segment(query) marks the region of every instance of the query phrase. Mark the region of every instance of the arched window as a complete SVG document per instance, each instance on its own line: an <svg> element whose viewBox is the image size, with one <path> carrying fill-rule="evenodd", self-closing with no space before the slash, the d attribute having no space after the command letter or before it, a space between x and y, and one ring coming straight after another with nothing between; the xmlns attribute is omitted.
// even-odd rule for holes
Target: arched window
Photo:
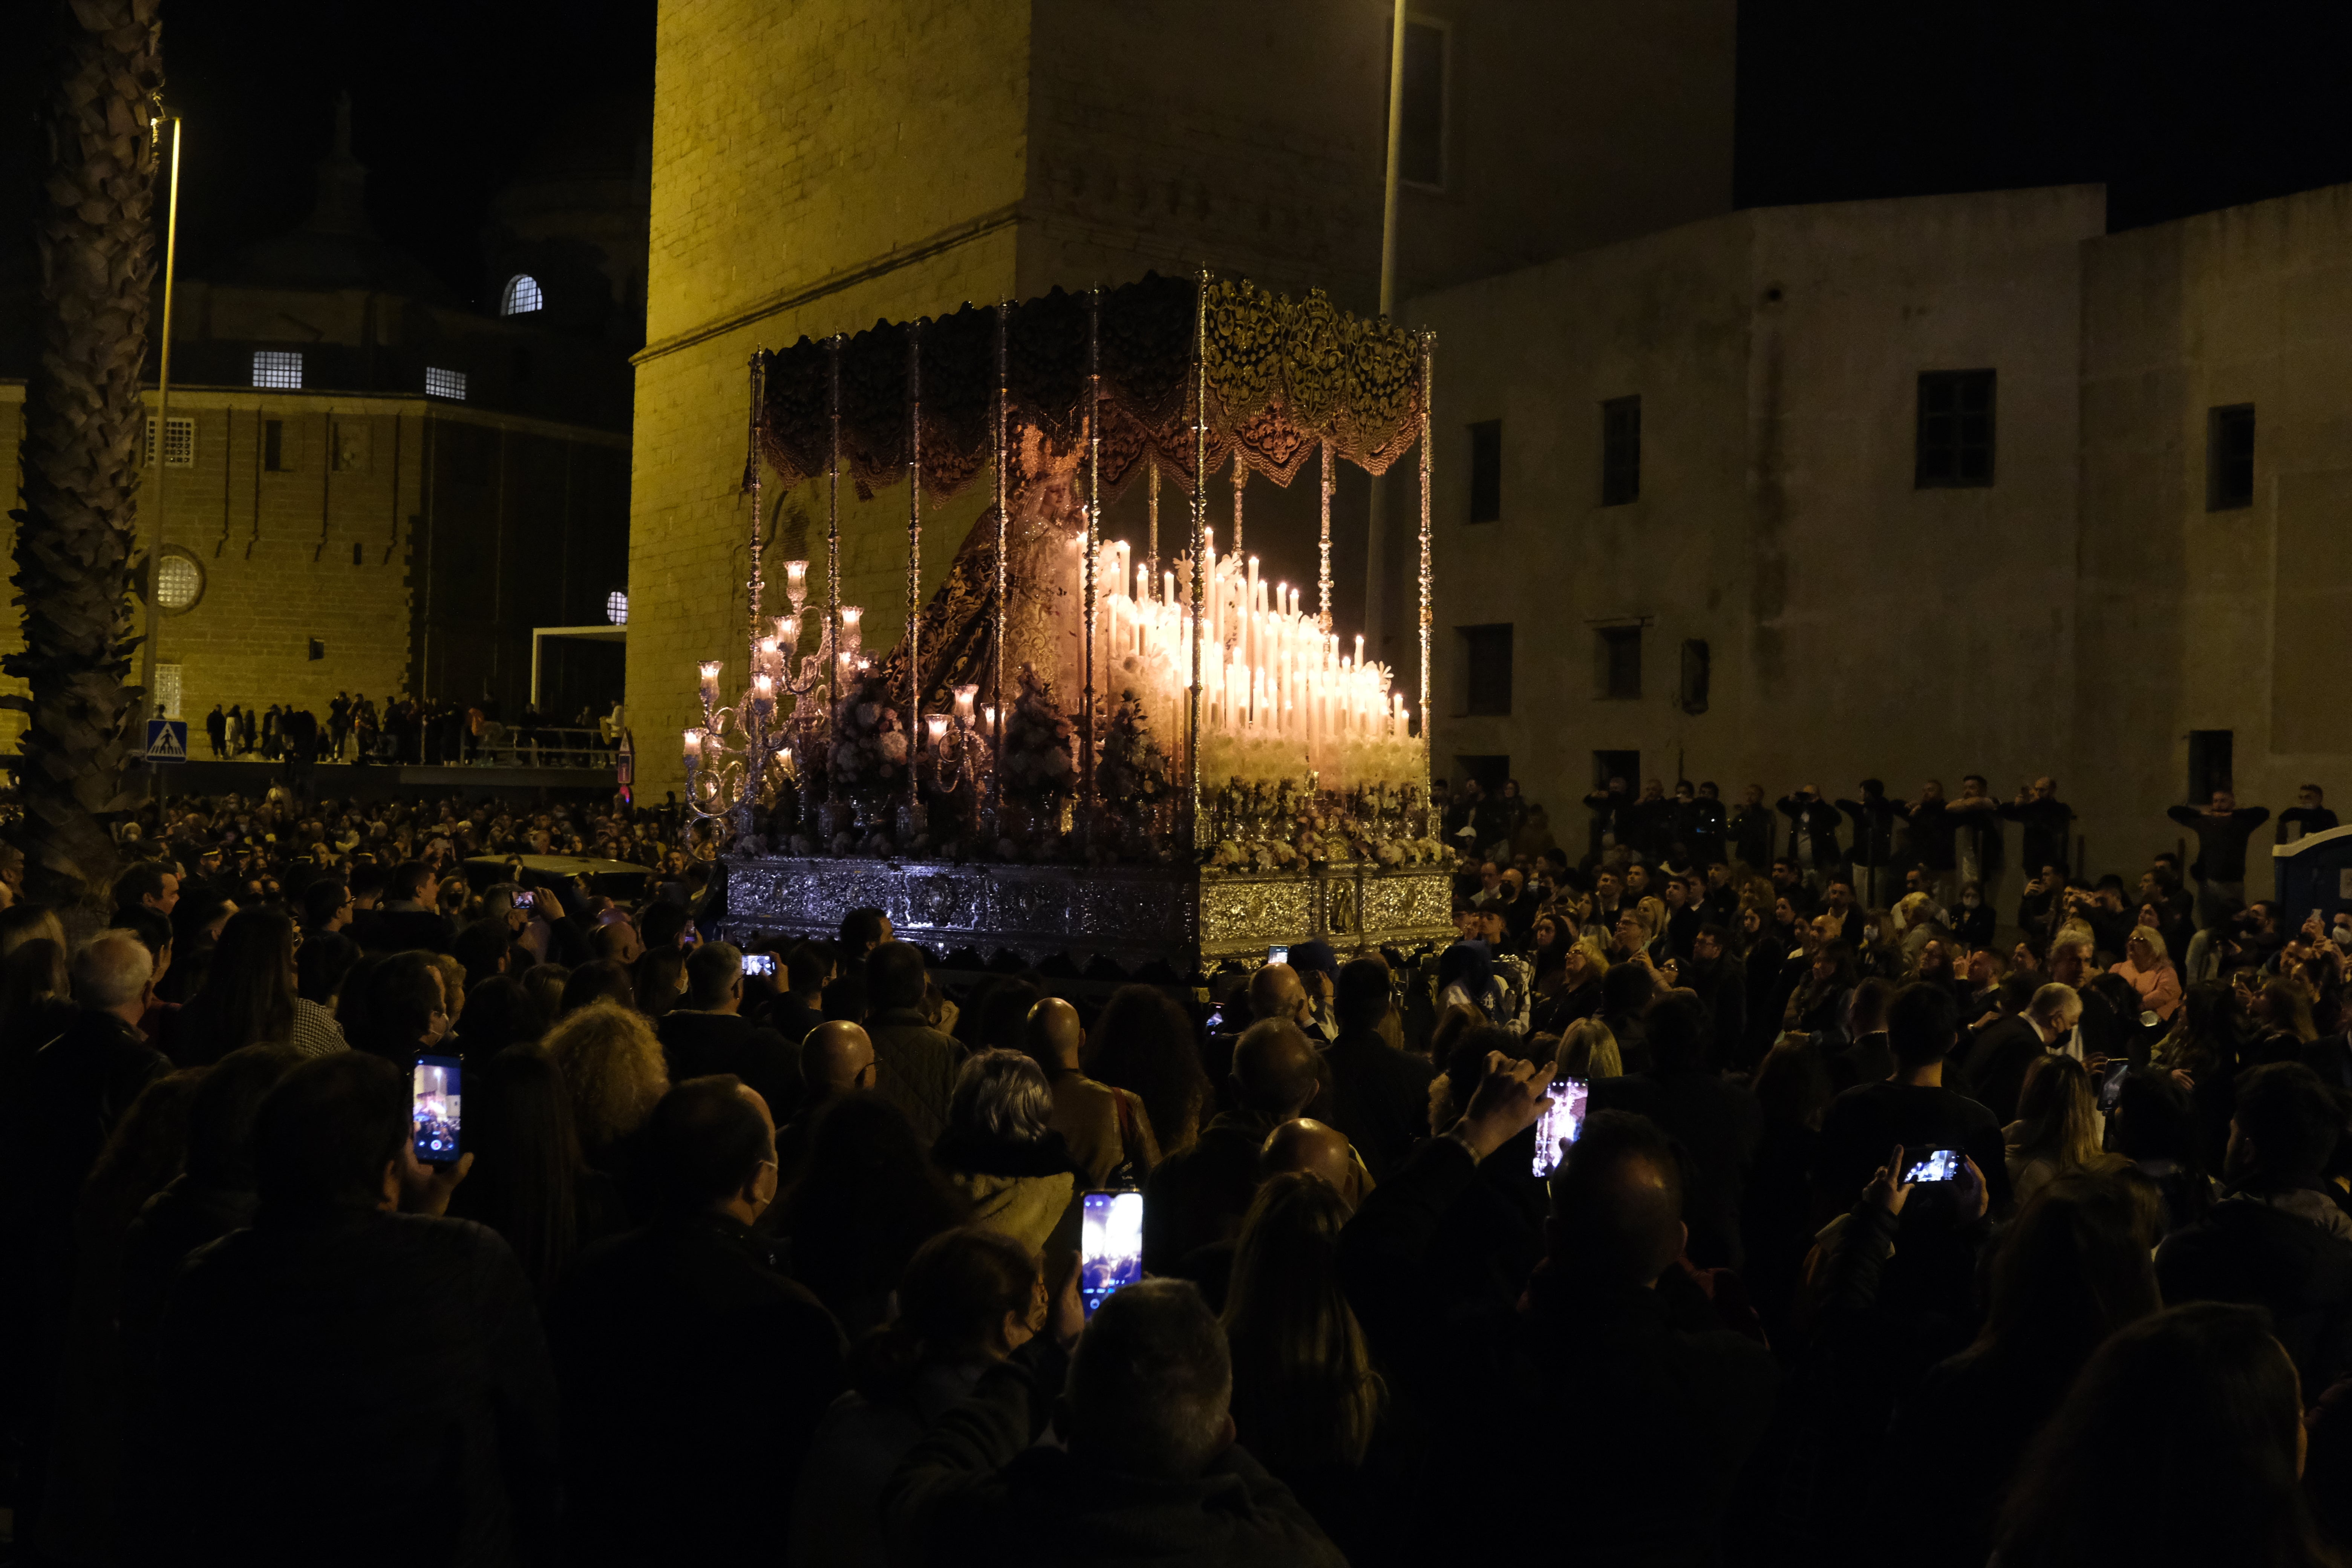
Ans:
<svg viewBox="0 0 2352 1568"><path fill-rule="evenodd" d="M534 312L543 309L543 295L538 280L530 274L517 274L507 282L502 297L501 312L504 316Z"/></svg>

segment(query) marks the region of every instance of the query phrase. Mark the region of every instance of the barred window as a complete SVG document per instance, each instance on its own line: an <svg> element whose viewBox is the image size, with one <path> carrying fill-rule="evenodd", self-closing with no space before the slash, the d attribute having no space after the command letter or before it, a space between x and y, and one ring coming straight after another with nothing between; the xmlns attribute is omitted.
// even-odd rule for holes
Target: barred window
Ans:
<svg viewBox="0 0 2352 1568"><path fill-rule="evenodd" d="M162 451L163 466L177 468L194 466L194 417L171 416L164 430ZM155 466L157 447L157 419L151 416L146 421L146 465Z"/></svg>
<svg viewBox="0 0 2352 1568"><path fill-rule="evenodd" d="M509 316L535 312L543 309L543 294L539 281L530 274L518 274L509 279L503 290L500 314Z"/></svg>
<svg viewBox="0 0 2352 1568"><path fill-rule="evenodd" d="M425 373L425 390L427 395L456 401L465 401L467 396L467 374L459 371L436 367L427 367Z"/></svg>
<svg viewBox="0 0 2352 1568"><path fill-rule="evenodd" d="M303 354L299 352L279 351L256 351L254 354L252 384L258 388L298 390L303 386Z"/></svg>

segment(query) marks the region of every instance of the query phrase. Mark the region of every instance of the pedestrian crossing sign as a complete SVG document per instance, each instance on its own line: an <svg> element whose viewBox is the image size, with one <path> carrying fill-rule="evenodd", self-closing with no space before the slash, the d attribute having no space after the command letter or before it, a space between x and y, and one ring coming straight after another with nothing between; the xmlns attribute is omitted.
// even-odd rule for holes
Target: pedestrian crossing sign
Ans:
<svg viewBox="0 0 2352 1568"><path fill-rule="evenodd" d="M151 763L181 763L188 761L187 721L160 718L148 721L144 760Z"/></svg>

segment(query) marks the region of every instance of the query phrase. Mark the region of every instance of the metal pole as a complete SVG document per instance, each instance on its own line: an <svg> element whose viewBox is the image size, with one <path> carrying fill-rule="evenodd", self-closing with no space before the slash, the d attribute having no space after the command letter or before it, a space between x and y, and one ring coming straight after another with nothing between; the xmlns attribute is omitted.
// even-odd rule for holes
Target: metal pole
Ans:
<svg viewBox="0 0 2352 1568"><path fill-rule="evenodd" d="M838 688L840 614L840 534L838 511L841 458L841 410L840 363L843 338L838 332L828 340L828 395L830 437L828 469L827 569L827 622L822 650L824 658L827 703L825 721L829 727L839 702Z"/></svg>
<svg viewBox="0 0 2352 1568"><path fill-rule="evenodd" d="M149 447L156 469L152 509L154 521L147 566L143 638L142 647L142 702L153 704L160 619L160 570L166 529L163 500L168 466L170 377L176 255L177 199L183 134L182 120L175 115L167 117L173 132L167 208L167 234L156 437ZM143 721L136 734L143 745ZM151 712L142 712L142 721L152 716Z"/></svg>
<svg viewBox="0 0 2352 1568"><path fill-rule="evenodd" d="M1401 155L1401 126L1403 89L1403 58L1407 19L1406 0L1394 0L1389 86L1379 307L1381 316L1387 319L1392 313Z"/></svg>
<svg viewBox="0 0 2352 1568"><path fill-rule="evenodd" d="M750 363L751 412L746 479L751 500L749 543L750 567L748 584L747 687L751 674L757 674L761 614L764 589L761 555L761 481L763 467L760 447L764 385L764 353L755 350Z"/></svg>
<svg viewBox="0 0 2352 1568"><path fill-rule="evenodd" d="M908 551L907 575L907 631L908 696L902 724L907 735L908 827L919 810L919 772L917 745L920 731L921 679L919 671L920 552L920 353L921 321L909 322L908 386L909 415L909 447L908 464L909 491Z"/></svg>
<svg viewBox="0 0 2352 1568"><path fill-rule="evenodd" d="M1088 296L1088 491L1082 553L1084 713L1082 731L1081 788L1087 813L1089 832L1096 802L1095 773L1097 751L1096 688L1097 564L1099 547L1101 379L1099 355L1099 312L1101 291L1097 284Z"/></svg>
<svg viewBox="0 0 2352 1568"><path fill-rule="evenodd" d="M1327 438L1320 443L1320 518L1318 567L1318 630L1328 637L1333 625L1331 599L1331 506L1334 486L1330 441Z"/></svg>
<svg viewBox="0 0 2352 1568"><path fill-rule="evenodd" d="M1421 733L1426 752L1431 736L1430 707L1432 685L1431 658L1433 611L1433 605L1431 402L1434 331L1420 332L1421 428L1419 434L1420 511L1419 529L1419 701Z"/></svg>
<svg viewBox="0 0 2352 1568"><path fill-rule="evenodd" d="M993 697L995 721L992 727L992 819L1001 818L1003 776L1003 736L1005 729L1005 682L1009 536L1006 446L1009 414L1008 349L1009 301L1000 300L996 308L995 363L996 395L993 425L993 464L997 507L994 559L993 607Z"/></svg>
<svg viewBox="0 0 2352 1568"><path fill-rule="evenodd" d="M1159 555L1160 474L1156 458L1147 455L1147 507L1148 527L1147 552L1147 576L1155 586L1158 583Z"/></svg>
<svg viewBox="0 0 2352 1568"><path fill-rule="evenodd" d="M1203 696L1203 640L1205 628L1208 449L1207 408L1206 321L1210 272L1203 268L1198 275L1193 370L1195 382L1194 461L1192 500L1192 668L1187 719L1187 805L1186 838L1194 856L1198 855L1202 787L1201 744Z"/></svg>

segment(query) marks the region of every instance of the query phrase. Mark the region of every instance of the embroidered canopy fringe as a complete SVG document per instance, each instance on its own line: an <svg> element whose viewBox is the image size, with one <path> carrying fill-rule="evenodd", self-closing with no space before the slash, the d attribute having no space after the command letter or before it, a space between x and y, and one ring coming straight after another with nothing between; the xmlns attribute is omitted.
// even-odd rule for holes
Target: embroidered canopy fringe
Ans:
<svg viewBox="0 0 2352 1568"><path fill-rule="evenodd" d="M1379 475L1413 446L1421 423L1418 349L1410 331L1339 311L1318 289L1295 300L1234 279L1208 285L1209 470L1216 474L1238 447L1246 465L1286 487L1327 439L1337 455ZM1188 493L1193 482L1193 322L1199 283L1155 274L1103 293L1100 313L1102 488L1108 500L1151 465ZM922 337L922 472L926 496L940 501L958 494L989 469L995 381L993 309L969 307L925 322ZM1007 388L1013 424L1034 426L1066 450L1083 437L1088 386L1087 296L1058 289L1013 306L1007 317ZM863 498L904 478L908 451L908 323L880 322L845 340L840 358L843 467ZM764 451L788 485L824 473L831 438L825 344L805 338L764 355L760 434Z"/></svg>

